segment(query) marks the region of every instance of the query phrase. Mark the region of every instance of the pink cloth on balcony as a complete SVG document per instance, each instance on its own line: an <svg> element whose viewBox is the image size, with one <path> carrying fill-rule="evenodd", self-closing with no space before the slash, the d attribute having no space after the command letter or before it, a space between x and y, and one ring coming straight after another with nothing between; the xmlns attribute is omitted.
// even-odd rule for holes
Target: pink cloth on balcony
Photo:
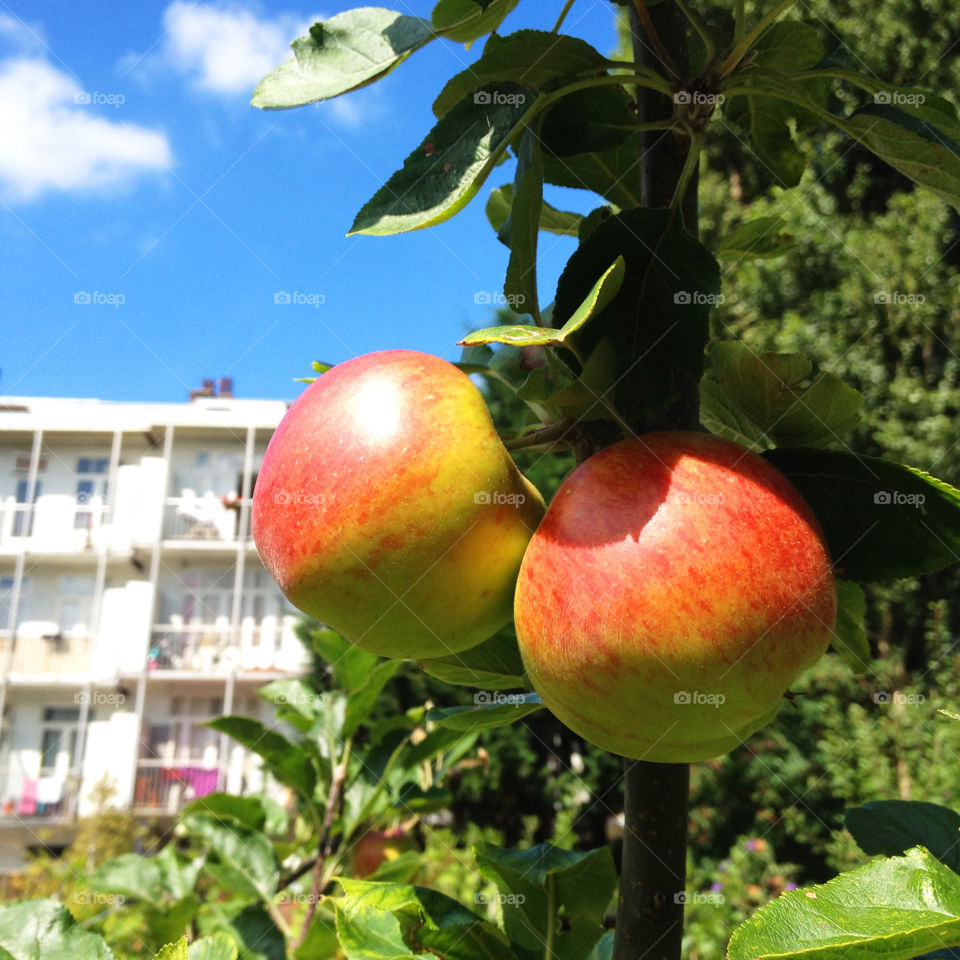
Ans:
<svg viewBox="0 0 960 960"><path fill-rule="evenodd" d="M181 767L181 768L166 769L165 773L168 779L179 780L187 784L191 787L194 797L202 797L216 791L218 783L218 770L200 767Z"/></svg>
<svg viewBox="0 0 960 960"><path fill-rule="evenodd" d="M22 782L22 790L19 808L20 815L32 816L36 813L37 805L38 780L31 778L25 778Z"/></svg>

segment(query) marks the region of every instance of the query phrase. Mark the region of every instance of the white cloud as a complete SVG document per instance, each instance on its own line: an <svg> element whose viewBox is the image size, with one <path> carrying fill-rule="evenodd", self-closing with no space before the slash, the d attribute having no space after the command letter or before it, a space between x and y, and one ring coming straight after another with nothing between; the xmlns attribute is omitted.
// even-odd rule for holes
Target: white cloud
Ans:
<svg viewBox="0 0 960 960"><path fill-rule="evenodd" d="M6 195L28 201L50 191L77 193L100 190L124 183L142 173L166 169L172 165L172 153L166 134L104 116L109 106L83 102L94 94L83 90L73 78L42 59L18 58L0 62L0 127L5 133L0 139L0 184Z"/></svg>
<svg viewBox="0 0 960 960"><path fill-rule="evenodd" d="M297 17L283 16L272 19L261 19L251 10L218 8L185 0L174 0L164 12L165 44L168 58L178 69L192 76L200 88L219 94L251 94L257 83L265 74L293 55L288 45L297 36L306 32L306 27Z"/></svg>

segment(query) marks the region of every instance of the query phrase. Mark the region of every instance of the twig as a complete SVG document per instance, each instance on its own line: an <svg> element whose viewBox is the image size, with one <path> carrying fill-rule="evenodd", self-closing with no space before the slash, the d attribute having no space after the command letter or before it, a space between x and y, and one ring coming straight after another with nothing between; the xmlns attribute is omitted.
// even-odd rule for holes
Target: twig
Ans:
<svg viewBox="0 0 960 960"><path fill-rule="evenodd" d="M323 824L318 844L318 853L313 865L313 876L311 888L301 931L293 947L294 952L300 947L306 938L309 928L324 887L323 877L325 862L332 852L330 837L333 821L340 803L346 778L352 740L348 739L345 744L342 759L334 771L328 796Z"/></svg>

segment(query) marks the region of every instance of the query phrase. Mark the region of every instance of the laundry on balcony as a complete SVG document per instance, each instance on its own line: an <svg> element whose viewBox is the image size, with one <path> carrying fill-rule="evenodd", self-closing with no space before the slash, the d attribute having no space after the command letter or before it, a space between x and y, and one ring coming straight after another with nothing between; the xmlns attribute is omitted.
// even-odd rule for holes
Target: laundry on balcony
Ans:
<svg viewBox="0 0 960 960"><path fill-rule="evenodd" d="M164 773L167 779L185 783L191 790L195 798L205 796L217 790L219 773L216 768L193 767L165 768Z"/></svg>

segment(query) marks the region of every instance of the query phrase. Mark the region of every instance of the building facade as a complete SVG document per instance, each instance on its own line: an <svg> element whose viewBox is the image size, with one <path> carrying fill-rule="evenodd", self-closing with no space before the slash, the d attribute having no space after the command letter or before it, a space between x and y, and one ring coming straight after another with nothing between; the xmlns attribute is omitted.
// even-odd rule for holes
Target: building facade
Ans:
<svg viewBox="0 0 960 960"><path fill-rule="evenodd" d="M263 788L258 759L203 723L221 714L242 713L270 720L273 710L257 696L257 689L270 680L304 672L307 657L293 630L297 618L257 556L250 532L250 498L267 443L286 410L285 403L212 396L210 389L182 404L118 403L84 399L2 398L0 406L0 872L16 869L27 846L68 841L74 820L92 811L98 786L107 785L114 803L146 816L171 816L193 798L218 789L241 793Z"/></svg>

